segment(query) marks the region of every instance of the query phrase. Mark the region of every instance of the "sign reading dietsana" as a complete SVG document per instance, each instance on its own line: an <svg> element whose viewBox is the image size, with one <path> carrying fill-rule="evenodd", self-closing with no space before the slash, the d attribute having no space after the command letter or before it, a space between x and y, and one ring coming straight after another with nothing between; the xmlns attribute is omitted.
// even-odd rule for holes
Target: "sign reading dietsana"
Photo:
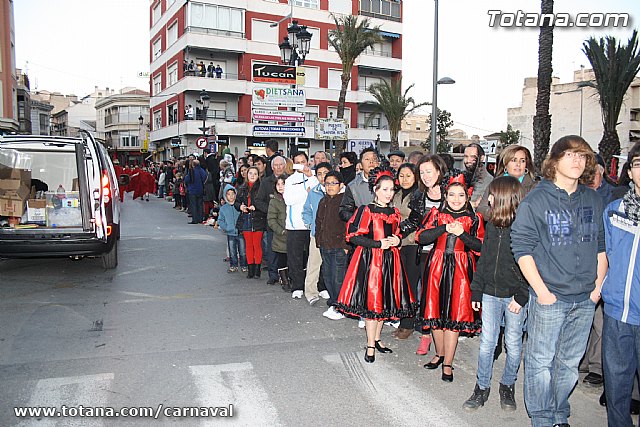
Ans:
<svg viewBox="0 0 640 427"><path fill-rule="evenodd" d="M252 80L255 82L275 83L290 84L296 84L296 67L271 64L254 64L252 66Z"/></svg>
<svg viewBox="0 0 640 427"><path fill-rule="evenodd" d="M346 119L330 118L317 118L315 122L315 138L323 140L346 140L348 132L348 124Z"/></svg>
<svg viewBox="0 0 640 427"><path fill-rule="evenodd" d="M300 88L294 89L284 86L257 85L253 88L252 95L252 103L254 106L267 107L273 107L277 106L288 107L304 107L306 104L306 94L305 89Z"/></svg>

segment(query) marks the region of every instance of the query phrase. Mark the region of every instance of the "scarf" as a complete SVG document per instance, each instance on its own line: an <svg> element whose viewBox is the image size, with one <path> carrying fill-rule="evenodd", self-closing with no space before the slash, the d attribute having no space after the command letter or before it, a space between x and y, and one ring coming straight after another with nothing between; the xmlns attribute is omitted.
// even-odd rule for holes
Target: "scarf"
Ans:
<svg viewBox="0 0 640 427"><path fill-rule="evenodd" d="M636 222L640 222L640 196L636 195L635 188L631 188L624 196L623 199L625 212L628 218Z"/></svg>

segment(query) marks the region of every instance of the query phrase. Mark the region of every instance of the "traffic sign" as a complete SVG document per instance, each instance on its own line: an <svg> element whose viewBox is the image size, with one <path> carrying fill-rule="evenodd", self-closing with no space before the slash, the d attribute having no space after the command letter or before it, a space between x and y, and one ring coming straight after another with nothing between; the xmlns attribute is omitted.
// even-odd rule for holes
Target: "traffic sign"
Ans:
<svg viewBox="0 0 640 427"><path fill-rule="evenodd" d="M204 149L207 147L208 143L207 138L203 136L196 138L196 146L200 149Z"/></svg>

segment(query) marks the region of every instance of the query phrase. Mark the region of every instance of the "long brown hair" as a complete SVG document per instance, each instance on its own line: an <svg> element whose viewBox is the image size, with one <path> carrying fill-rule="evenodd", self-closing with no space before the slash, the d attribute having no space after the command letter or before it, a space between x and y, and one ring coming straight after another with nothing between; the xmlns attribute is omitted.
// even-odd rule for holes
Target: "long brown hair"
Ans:
<svg viewBox="0 0 640 427"><path fill-rule="evenodd" d="M556 169L557 164L561 158L563 158L567 151L572 151L577 153L586 154L585 168L579 180L579 184L587 185L592 182L595 174L596 166L596 158L595 154L589 145L582 137L575 135L569 135L561 138L554 144L550 151L549 155L542 165L542 174L545 179L555 181Z"/></svg>
<svg viewBox="0 0 640 427"><path fill-rule="evenodd" d="M425 163L431 162L436 170L439 172L439 177L435 185L440 185L442 181L444 176L448 171L446 164L440 156L436 154L427 154L422 157L418 162L415 167L415 172L416 180L418 183L419 188L425 195L428 190L422 181L420 174L420 166Z"/></svg>
<svg viewBox="0 0 640 427"><path fill-rule="evenodd" d="M529 175L532 180L535 180L534 170L534 166L531 154L527 148L523 146L514 144L507 147L502 151L499 157L495 176L501 176L505 174L508 163L512 161L515 157L516 153L520 152L520 151L524 152L526 161L526 170L525 175Z"/></svg>
<svg viewBox="0 0 640 427"><path fill-rule="evenodd" d="M502 228L509 227L515 219L517 207L525 195L524 189L518 179L510 176L498 176L489 184L489 195L493 195L493 201L490 206L488 219L494 226Z"/></svg>

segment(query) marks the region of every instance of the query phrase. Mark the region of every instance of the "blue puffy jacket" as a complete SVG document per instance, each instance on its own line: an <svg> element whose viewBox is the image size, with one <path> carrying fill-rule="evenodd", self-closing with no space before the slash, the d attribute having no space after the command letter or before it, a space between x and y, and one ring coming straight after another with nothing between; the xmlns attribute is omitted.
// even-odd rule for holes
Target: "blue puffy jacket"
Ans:
<svg viewBox="0 0 640 427"><path fill-rule="evenodd" d="M184 182L187 187L187 191L189 195L202 196L204 192L204 184L207 178L207 172L198 165L186 172L184 179Z"/></svg>
<svg viewBox="0 0 640 427"><path fill-rule="evenodd" d="M604 310L607 315L619 321L640 327L640 254L638 250L640 239L640 225L627 218L624 209L623 200L615 200L606 207L603 216L605 226L606 250L609 261L609 270L604 280L601 293L604 303Z"/></svg>
<svg viewBox="0 0 640 427"><path fill-rule="evenodd" d="M233 204L230 204L227 198L227 192L230 190L236 192L236 190L231 184L227 184L223 190L223 197L226 203L219 209L219 213L218 222L219 228L224 231L228 235L233 236L237 236L238 234L236 223L241 213L235 208Z"/></svg>

